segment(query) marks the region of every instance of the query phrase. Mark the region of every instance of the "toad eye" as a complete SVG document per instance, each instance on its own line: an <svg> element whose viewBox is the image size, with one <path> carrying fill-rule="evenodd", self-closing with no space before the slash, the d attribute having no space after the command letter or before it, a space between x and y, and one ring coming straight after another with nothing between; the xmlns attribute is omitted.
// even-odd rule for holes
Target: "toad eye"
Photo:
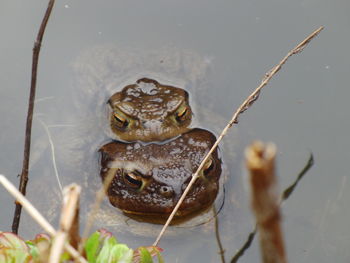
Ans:
<svg viewBox="0 0 350 263"><path fill-rule="evenodd" d="M140 190L142 188L143 182L140 174L136 171L131 171L133 172L127 172L123 173L124 182L130 187L136 190Z"/></svg>
<svg viewBox="0 0 350 263"><path fill-rule="evenodd" d="M129 120L125 117L118 113L114 113L113 115L115 122L116 125L120 128L126 128L129 124Z"/></svg>
<svg viewBox="0 0 350 263"><path fill-rule="evenodd" d="M208 176L214 169L215 165L213 159L210 157L206 162L204 166L203 167L203 174L204 176Z"/></svg>
<svg viewBox="0 0 350 263"><path fill-rule="evenodd" d="M176 118L177 122L184 122L187 118L187 117L190 112L189 108L186 106L182 106L184 107L180 107L178 111L176 111L175 116L175 120Z"/></svg>

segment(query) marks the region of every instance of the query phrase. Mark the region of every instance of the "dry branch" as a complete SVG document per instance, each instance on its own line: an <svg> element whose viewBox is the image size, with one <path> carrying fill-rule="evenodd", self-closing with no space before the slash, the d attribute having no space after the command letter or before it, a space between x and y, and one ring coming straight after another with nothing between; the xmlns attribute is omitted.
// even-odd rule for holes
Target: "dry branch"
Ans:
<svg viewBox="0 0 350 263"><path fill-rule="evenodd" d="M77 249L80 240L79 235L79 198L81 190L81 187L75 184L71 184L63 189L63 203L60 222L60 227L55 237L54 237L50 253L49 263L56 263L60 262L60 258L67 238L72 246Z"/></svg>
<svg viewBox="0 0 350 263"><path fill-rule="evenodd" d="M31 82L30 93L29 97L28 110L26 124L25 138L24 153L22 170L20 180L19 190L24 196L26 193L26 188L28 180L28 174L30 154L31 134L32 123L34 107L35 96L36 90L36 84L38 64L39 57L41 45L46 26L52 10L55 0L50 0L39 30L33 49L32 65ZM12 232L17 234L20 220L22 206L18 203L16 203L16 206L12 226Z"/></svg>
<svg viewBox="0 0 350 263"><path fill-rule="evenodd" d="M222 131L220 135L215 143L202 161L196 172L192 176L192 178L170 215L167 220L162 229L160 233L153 244L153 246L157 246L160 239L169 225L176 213L186 196L192 186L198 177L199 173L210 156L215 150L223 138L227 133L229 128L234 124L238 123L238 117L254 103L258 99L261 90L281 68L291 56L300 52L301 52L312 39L317 36L324 27L321 26L301 42L294 48L274 67L266 74L260 84L247 98L240 106L233 115L231 119Z"/></svg>
<svg viewBox="0 0 350 263"><path fill-rule="evenodd" d="M279 197L276 190L275 162L276 148L273 144L267 144L266 146L260 142L256 142L246 149L246 163L249 174L249 180L251 188L251 203L252 209L256 218L257 225L260 241L260 245L262 256L262 262L267 263L287 263L285 252L282 232L280 224Z"/></svg>
<svg viewBox="0 0 350 263"><path fill-rule="evenodd" d="M93 224L95 220L96 215L105 196L111 183L114 178L114 170L110 168L109 172L105 178L103 182L103 184L99 191L96 194L96 196L95 201L88 216L86 224L81 240L78 252L82 253L83 247L84 247L84 243L88 236Z"/></svg>

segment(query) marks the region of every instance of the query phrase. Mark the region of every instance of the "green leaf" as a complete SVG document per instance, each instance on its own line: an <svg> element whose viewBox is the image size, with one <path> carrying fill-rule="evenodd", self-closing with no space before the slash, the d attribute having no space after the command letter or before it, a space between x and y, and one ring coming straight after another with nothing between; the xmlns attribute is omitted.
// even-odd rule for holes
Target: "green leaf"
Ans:
<svg viewBox="0 0 350 263"><path fill-rule="evenodd" d="M96 257L97 251L100 245L99 242L100 234L99 232L95 232L89 237L85 243L85 249L86 255L88 262L95 263L96 261Z"/></svg>
<svg viewBox="0 0 350 263"><path fill-rule="evenodd" d="M23 240L18 236L12 233L6 232L0 232L0 262L17 262L15 263L29 262L29 261L31 257L29 253L29 248Z"/></svg>
<svg viewBox="0 0 350 263"><path fill-rule="evenodd" d="M107 238L105 241L105 243L109 243L107 244L112 247L113 246L117 244L118 244L118 243L115 237L112 236L112 237Z"/></svg>
<svg viewBox="0 0 350 263"><path fill-rule="evenodd" d="M153 263L152 257L150 253L146 248L142 247L139 248L140 252L141 258L140 262L143 263Z"/></svg>
<svg viewBox="0 0 350 263"><path fill-rule="evenodd" d="M29 248L29 252L34 260L42 261L46 258L48 257L51 244L51 237L46 234L36 234L35 239L26 241L25 242Z"/></svg>
<svg viewBox="0 0 350 263"><path fill-rule="evenodd" d="M29 251L29 249L25 242L18 236L12 233L8 232L0 232L0 247L4 247L18 249L27 252Z"/></svg>
<svg viewBox="0 0 350 263"><path fill-rule="evenodd" d="M35 259L39 258L39 251L36 245L37 244L35 244L31 241L26 241L26 245L27 244L29 248L29 252L32 256L34 260Z"/></svg>
<svg viewBox="0 0 350 263"><path fill-rule="evenodd" d="M124 244L118 244L115 238L111 237L106 239L105 238L103 246L98 256L97 255L96 263L128 263L132 262L133 252L133 250L129 248Z"/></svg>
<svg viewBox="0 0 350 263"><path fill-rule="evenodd" d="M85 248L86 254L88 261L93 263L98 262L104 262L104 261L109 259L109 255L110 251L113 247L115 245L118 243L115 237L112 236L112 233L104 229L100 229L91 235L88 239L85 244Z"/></svg>
<svg viewBox="0 0 350 263"><path fill-rule="evenodd" d="M142 249L144 249L148 251L151 256L151 257L158 256L158 261L161 263L163 263L164 262L160 254L163 250L162 248L155 246L148 246L146 247L139 247L134 253L133 257L133 261L134 263L138 263L143 262L142 259L142 252L141 254ZM145 252L144 253L145 255Z"/></svg>
<svg viewBox="0 0 350 263"><path fill-rule="evenodd" d="M133 254L133 250L127 247L127 245L123 244L116 244L118 245L114 245L111 251L112 261L113 262L124 263L128 263L132 262Z"/></svg>
<svg viewBox="0 0 350 263"><path fill-rule="evenodd" d="M5 262L24 263L29 262L29 261L31 258L30 254L27 252L20 249L10 248L6 247L2 247L1 249L0 247L0 262Z"/></svg>
<svg viewBox="0 0 350 263"><path fill-rule="evenodd" d="M98 263L109 262L113 262L112 259L112 255L111 253L112 249L117 243L116 239L114 237L106 236L108 237L103 237L105 238L101 241L100 239L100 242L103 242L103 245L96 259L96 262Z"/></svg>
<svg viewBox="0 0 350 263"><path fill-rule="evenodd" d="M107 242L105 242L100 252L97 256L96 261L96 263L112 262L111 259L110 254L110 250L111 252L112 246Z"/></svg>

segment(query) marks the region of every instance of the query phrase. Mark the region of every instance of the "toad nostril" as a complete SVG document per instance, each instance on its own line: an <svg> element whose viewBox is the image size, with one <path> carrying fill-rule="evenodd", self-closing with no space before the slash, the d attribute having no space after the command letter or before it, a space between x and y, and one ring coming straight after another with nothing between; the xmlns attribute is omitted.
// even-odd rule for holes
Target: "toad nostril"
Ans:
<svg viewBox="0 0 350 263"><path fill-rule="evenodd" d="M145 120L141 120L141 124L146 128L157 127L163 124L164 123L164 119L149 119Z"/></svg>
<svg viewBox="0 0 350 263"><path fill-rule="evenodd" d="M173 195L174 191L172 187L170 186L161 186L160 190L160 194L166 197L171 197Z"/></svg>

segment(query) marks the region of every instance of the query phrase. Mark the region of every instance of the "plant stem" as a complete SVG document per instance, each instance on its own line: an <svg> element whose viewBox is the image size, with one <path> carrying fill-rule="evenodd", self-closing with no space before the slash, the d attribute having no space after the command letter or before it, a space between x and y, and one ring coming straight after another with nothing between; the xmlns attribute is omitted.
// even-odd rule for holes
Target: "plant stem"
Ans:
<svg viewBox="0 0 350 263"><path fill-rule="evenodd" d="M50 0L40 27L33 49L32 65L31 82L30 93L29 97L28 110L26 122L25 139L24 152L22 170L20 178L19 190L24 196L26 193L26 188L28 180L28 175L30 154L31 134L34 106L36 87L37 73L39 56L43 37L47 23L54 5L55 0ZM17 201L12 225L12 232L17 234L20 221L22 206Z"/></svg>

